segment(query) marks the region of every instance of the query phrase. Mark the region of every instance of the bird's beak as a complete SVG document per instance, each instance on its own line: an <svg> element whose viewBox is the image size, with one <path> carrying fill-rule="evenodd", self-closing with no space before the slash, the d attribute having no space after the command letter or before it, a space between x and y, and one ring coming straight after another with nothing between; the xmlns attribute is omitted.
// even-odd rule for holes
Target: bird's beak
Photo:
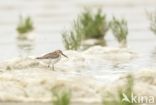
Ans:
<svg viewBox="0 0 156 105"><path fill-rule="evenodd" d="M61 53L64 57L68 58L65 54Z"/></svg>

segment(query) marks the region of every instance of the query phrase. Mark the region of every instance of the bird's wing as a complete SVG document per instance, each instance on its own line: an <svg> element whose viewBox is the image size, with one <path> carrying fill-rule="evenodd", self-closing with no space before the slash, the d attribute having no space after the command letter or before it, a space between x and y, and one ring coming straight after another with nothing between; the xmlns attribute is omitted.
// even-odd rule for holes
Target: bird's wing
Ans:
<svg viewBox="0 0 156 105"><path fill-rule="evenodd" d="M51 52L53 53L49 53L42 56L41 59L42 59L55 58L57 58L59 55L55 52Z"/></svg>

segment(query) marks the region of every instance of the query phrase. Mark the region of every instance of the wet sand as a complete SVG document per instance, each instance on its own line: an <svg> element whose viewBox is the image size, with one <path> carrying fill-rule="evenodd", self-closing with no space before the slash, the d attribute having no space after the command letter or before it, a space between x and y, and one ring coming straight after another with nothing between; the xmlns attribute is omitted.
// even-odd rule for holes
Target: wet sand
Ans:
<svg viewBox="0 0 156 105"><path fill-rule="evenodd" d="M36 102L30 103L32 102L23 103L25 102L0 102L0 105L51 105L51 103L42 103L40 102L41 103Z"/></svg>
<svg viewBox="0 0 156 105"><path fill-rule="evenodd" d="M0 102L0 105L53 105L49 102L43 102L45 103L39 102ZM99 103L86 103L79 102L75 103L71 103L71 105L102 105Z"/></svg>
<svg viewBox="0 0 156 105"><path fill-rule="evenodd" d="M0 100L4 102L2 105L20 105L22 104L17 102L24 102L23 105L40 105L45 104L43 105L48 105L51 103L41 103L44 102L50 102L53 97L51 96L53 95L52 90L58 90L69 89L72 93L72 105L96 105L102 101L102 94L109 92L117 93L119 88L125 88L126 79L127 79L126 75L129 73L133 73L134 77L135 83L134 87L136 94L142 95L146 95L156 97L155 93L156 91L156 79L155 75L156 75L156 68L150 69L137 69L134 71L129 70L131 69L123 70L119 69L118 71L109 69L106 67L101 65L119 64L121 63L128 62L139 57L138 54L126 48L113 48L107 47L95 46L85 51L80 52L76 51L64 51L65 54L70 57L70 59L62 58L60 62L55 65L55 71L50 70L47 66L45 61L42 61L31 58L21 59L20 58L1 63L0 66ZM26 102L35 102L33 103L24 103ZM11 103L16 102L18 103ZM98 56L95 55L98 54ZM112 90L113 87L113 91Z"/></svg>

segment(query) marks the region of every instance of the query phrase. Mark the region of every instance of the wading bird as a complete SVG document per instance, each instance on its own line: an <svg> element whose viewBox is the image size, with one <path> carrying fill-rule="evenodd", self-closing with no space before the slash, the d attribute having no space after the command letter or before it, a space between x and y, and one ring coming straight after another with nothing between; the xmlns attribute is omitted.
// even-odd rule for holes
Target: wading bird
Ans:
<svg viewBox="0 0 156 105"><path fill-rule="evenodd" d="M38 59L45 59L49 60L48 68L49 66L51 69L51 64L52 66L53 71L54 69L54 64L56 64L59 60L60 62L61 56L62 55L67 58L69 58L64 54L63 53L61 50L56 50L56 51L46 54L40 57L35 58Z"/></svg>

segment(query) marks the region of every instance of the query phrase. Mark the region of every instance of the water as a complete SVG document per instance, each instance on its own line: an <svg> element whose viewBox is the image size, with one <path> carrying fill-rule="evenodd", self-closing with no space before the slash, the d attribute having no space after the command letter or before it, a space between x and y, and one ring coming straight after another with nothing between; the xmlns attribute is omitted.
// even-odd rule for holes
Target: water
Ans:
<svg viewBox="0 0 156 105"><path fill-rule="evenodd" d="M120 64L116 66L110 64L107 68L107 66L96 67L98 68L113 69L121 70L130 69L135 69L149 67L156 67L156 37L149 29L149 21L146 15L146 11L151 11L155 10L155 5L156 1L154 0L130 1L132 0L123 1L117 0L119 1L113 0L101 0L97 1L93 0L87 0L83 1L75 0L70 0L66 1L60 0L20 0L14 0L10 1L6 0L1 0L0 3L0 29L1 27L0 34L1 38L0 39L0 57L1 61L14 58L23 54L24 53L31 56L34 55L39 55L57 49L64 49L61 37L61 33L66 29L69 29L72 21L82 9L85 6L94 7L92 8L102 7L102 9L108 16L108 20L110 20L112 16L116 16L120 18L124 18L128 20L129 31L128 42L128 47L135 52L142 56L141 57L125 64ZM33 19L35 27L33 34L35 35L35 39L30 41L30 43L21 44L16 38L17 33L15 29L19 19L19 15L23 14L25 16L29 15ZM117 46L117 41L116 43L109 31L106 37L109 46ZM25 48L23 50L23 46L28 46Z"/></svg>

